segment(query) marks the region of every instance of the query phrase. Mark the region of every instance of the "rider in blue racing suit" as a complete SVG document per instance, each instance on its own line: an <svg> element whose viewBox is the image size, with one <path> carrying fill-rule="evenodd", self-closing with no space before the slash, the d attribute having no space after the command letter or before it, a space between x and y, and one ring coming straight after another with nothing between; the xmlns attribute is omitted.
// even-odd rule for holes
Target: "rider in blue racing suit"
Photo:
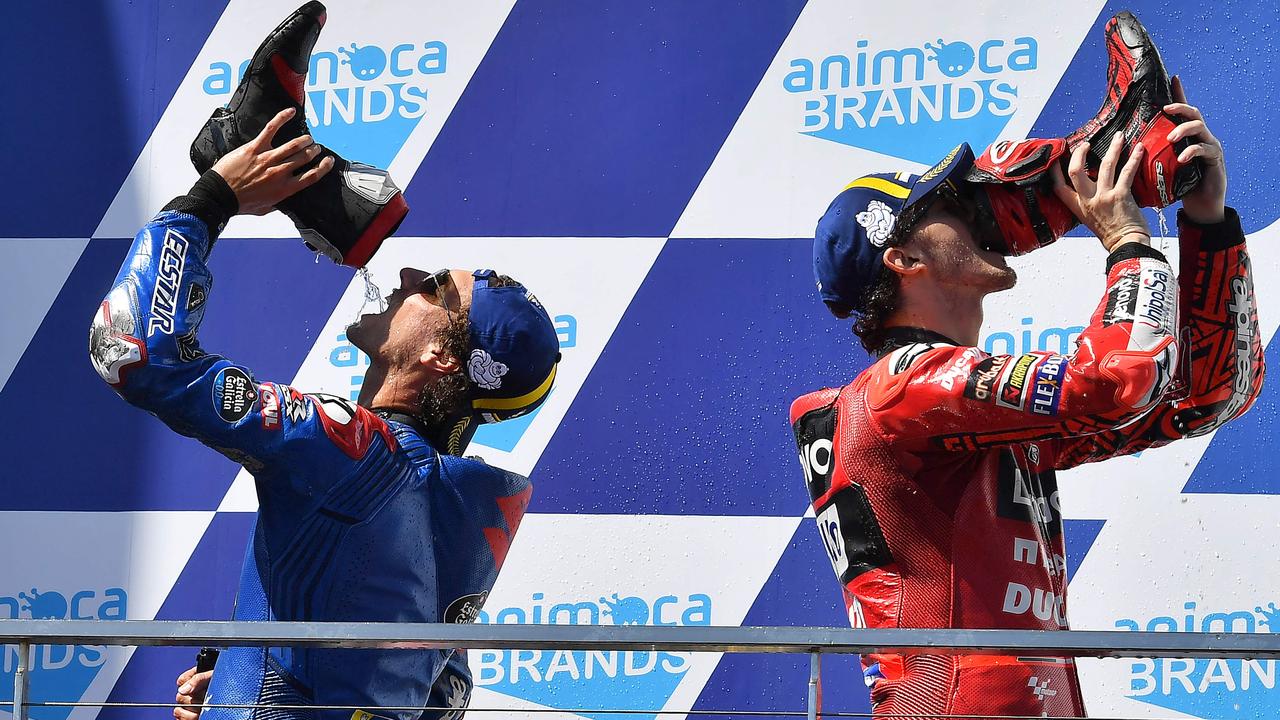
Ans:
<svg viewBox="0 0 1280 720"><path fill-rule="evenodd" d="M458 455L478 424L525 414L543 402L554 379L559 347L552 322L536 299L516 282L487 270L423 272L407 268L386 312L362 317L348 334L373 360L358 405L336 396L302 393L286 385L258 381L250 370L202 349L196 337L213 279L206 263L218 233L236 212L264 212L332 168L328 161L306 170L317 149L306 135L272 150L276 120L257 139L224 158L140 231L91 328L90 356L98 373L127 401L241 464L254 474L260 507L233 612L236 620L463 622L474 620L495 580L532 492L528 479ZM461 651L271 648L226 649L217 662L207 698L209 704L367 707L363 711L207 708L208 718L344 718L358 717L432 718L457 716L469 697L472 679ZM466 388L453 408L418 400L449 384Z"/></svg>

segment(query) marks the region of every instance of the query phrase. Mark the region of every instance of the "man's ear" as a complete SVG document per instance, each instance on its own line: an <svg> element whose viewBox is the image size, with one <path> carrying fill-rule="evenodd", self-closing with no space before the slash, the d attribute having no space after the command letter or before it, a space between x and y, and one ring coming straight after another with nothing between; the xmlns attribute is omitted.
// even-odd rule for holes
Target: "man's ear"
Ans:
<svg viewBox="0 0 1280 720"><path fill-rule="evenodd" d="M462 365L461 360L446 352L443 343L438 339L432 339L419 357L419 363L423 368L440 375L448 375L459 371Z"/></svg>
<svg viewBox="0 0 1280 720"><path fill-rule="evenodd" d="M908 246L895 246L887 248L882 258L884 265L894 272L904 276L912 276L924 271L925 265L922 259Z"/></svg>

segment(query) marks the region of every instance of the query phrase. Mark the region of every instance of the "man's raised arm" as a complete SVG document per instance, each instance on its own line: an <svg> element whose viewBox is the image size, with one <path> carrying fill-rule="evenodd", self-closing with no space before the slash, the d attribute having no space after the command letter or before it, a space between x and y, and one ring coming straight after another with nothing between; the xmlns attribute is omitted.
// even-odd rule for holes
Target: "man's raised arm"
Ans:
<svg viewBox="0 0 1280 720"><path fill-rule="evenodd" d="M1225 204L1227 181L1222 148L1198 109L1188 104L1180 81L1175 77L1172 89L1175 102L1164 109L1184 119L1170 134L1170 140L1192 139L1196 142L1184 149L1180 162L1199 157L1202 167L1202 182L1183 199L1183 208L1179 213L1181 323L1186 343L1182 357L1189 384L1187 397L1161 405L1137 423L1108 430L1086 438L1069 438L1061 441L1056 464L1063 468L1157 447L1185 437L1206 434L1244 413L1256 401L1265 375L1264 348L1259 330L1251 266L1238 214Z"/></svg>
<svg viewBox="0 0 1280 720"><path fill-rule="evenodd" d="M275 117L258 138L227 155L197 181L189 193L172 201L138 233L111 290L98 308L90 330L89 351L94 370L128 402L155 415L180 434L195 437L237 461L255 465L249 448L265 448L282 436L277 432L289 413L289 402L303 403L302 398L282 397L289 389L266 384L259 387L248 370L201 349L197 335L213 280L206 263L217 235L236 213L264 214L283 198L320 179L332 166L330 159L302 170L319 153L308 135L297 138L277 148L270 147L275 131L294 114L288 109Z"/></svg>

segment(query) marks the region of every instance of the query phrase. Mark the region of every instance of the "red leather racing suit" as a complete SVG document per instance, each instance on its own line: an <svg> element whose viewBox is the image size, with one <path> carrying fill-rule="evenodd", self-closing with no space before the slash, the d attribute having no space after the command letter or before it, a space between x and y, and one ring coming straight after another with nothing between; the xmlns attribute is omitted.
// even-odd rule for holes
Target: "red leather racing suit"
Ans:
<svg viewBox="0 0 1280 720"><path fill-rule="evenodd" d="M822 540L842 587L853 627L1066 629L1067 623L1064 550L1055 471L1208 432L1247 410L1260 390L1264 368L1249 263L1238 218L1230 208L1223 223L1200 227L1179 216L1182 274L1177 282L1163 255L1147 246L1126 245L1109 256L1106 293L1070 357L1043 352L994 356L921 329L895 328L883 356L849 385L805 395L792 404L791 418ZM918 655L867 655L862 660L876 716L1085 715L1077 674L1071 658Z"/></svg>

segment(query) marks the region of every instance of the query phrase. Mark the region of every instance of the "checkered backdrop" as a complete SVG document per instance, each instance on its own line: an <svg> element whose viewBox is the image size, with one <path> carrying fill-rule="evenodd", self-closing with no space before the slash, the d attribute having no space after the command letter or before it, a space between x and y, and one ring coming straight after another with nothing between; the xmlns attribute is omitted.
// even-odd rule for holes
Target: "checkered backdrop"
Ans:
<svg viewBox="0 0 1280 720"><path fill-rule="evenodd" d="M471 451L532 477L537 493L485 615L492 622L547 622L556 603L578 603L582 622L843 626L842 600L810 522L785 410L797 394L851 380L868 362L846 327L826 314L813 291L808 240L818 213L849 178L871 171L920 170L962 139L979 148L998 138L1063 135L1094 113L1104 90L1103 22L1125 6L1110 2L1010 3L693 0L654 3L484 0L332 2L306 89L314 135L353 158L391 167L413 210L372 264L374 279L389 288L399 267L493 266L533 287L554 315L565 358L555 392L533 417L482 430ZM12 3L0 125L6 178L0 198L1 411L7 418L0 512L0 617L226 619L255 501L242 469L124 404L92 374L86 355L87 325L138 226L194 180L185 146L213 107L226 101L258 39L293 7L286 1ZM1061 480L1072 582L1071 620L1076 628L1279 632L1276 462L1268 453L1277 398L1270 385L1251 414L1211 436L1065 473ZM256 369L257 377L342 395L356 393L368 362L341 334L360 306L362 287L349 270L311 260L282 216L233 220L210 263L219 283L211 298L203 344ZM1270 281L1280 279L1274 45L1280 14L1273 2L1136 2L1131 4L1224 142L1231 170L1230 203L1240 210L1255 258L1264 338L1273 335L1280 312ZM518 711L541 707L662 710L802 707L805 659L660 653L525 653L472 653L478 684L472 704ZM1128 716L1273 717L1280 708L1274 661L1087 662L1083 671L1091 710ZM1068 348L1102 288L1102 249L1080 236L1018 262L1019 288L991 299L983 345L998 352ZM36 699L166 701L190 650L41 647L31 686ZM827 709L866 710L867 700L852 656L825 660ZM97 710L40 708L38 720L91 720ZM0 701L8 698L16 653L4 654ZM108 710L103 718L168 715Z"/></svg>

